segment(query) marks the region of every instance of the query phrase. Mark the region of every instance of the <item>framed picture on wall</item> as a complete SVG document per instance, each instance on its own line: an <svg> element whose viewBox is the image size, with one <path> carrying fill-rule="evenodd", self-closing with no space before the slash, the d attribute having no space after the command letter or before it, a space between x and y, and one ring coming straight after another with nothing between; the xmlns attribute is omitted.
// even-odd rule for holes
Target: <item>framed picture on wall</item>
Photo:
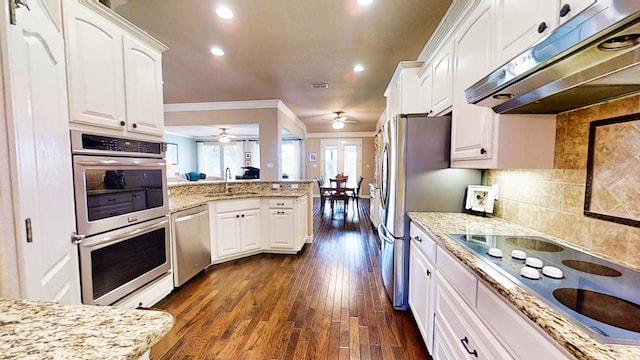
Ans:
<svg viewBox="0 0 640 360"><path fill-rule="evenodd" d="M245 160L250 160L251 158L251 152L246 152L244 153L245 157Z"/></svg>
<svg viewBox="0 0 640 360"><path fill-rule="evenodd" d="M313 152L310 152L309 155L309 161L312 162L316 162L317 160L317 153Z"/></svg>
<svg viewBox="0 0 640 360"><path fill-rule="evenodd" d="M245 167L247 167L251 166L251 161L249 160L245 160Z"/></svg>
<svg viewBox="0 0 640 360"><path fill-rule="evenodd" d="M178 163L178 145L173 143L167 143L166 158L167 162L168 162L173 165L177 165Z"/></svg>

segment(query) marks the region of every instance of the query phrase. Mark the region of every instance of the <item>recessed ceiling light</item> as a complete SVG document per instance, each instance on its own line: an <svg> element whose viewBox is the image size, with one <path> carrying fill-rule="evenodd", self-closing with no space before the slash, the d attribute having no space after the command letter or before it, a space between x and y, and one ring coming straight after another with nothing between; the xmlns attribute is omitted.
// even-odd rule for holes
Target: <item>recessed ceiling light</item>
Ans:
<svg viewBox="0 0 640 360"><path fill-rule="evenodd" d="M362 6L367 6L371 4L372 4L373 0L357 0L357 3Z"/></svg>
<svg viewBox="0 0 640 360"><path fill-rule="evenodd" d="M216 10L216 14L221 18L225 19L229 19L233 18L233 12L228 7L224 6L219 6Z"/></svg>
<svg viewBox="0 0 640 360"><path fill-rule="evenodd" d="M211 54L217 56L223 56L225 54L223 50L219 47L215 46L211 48L210 51Z"/></svg>
<svg viewBox="0 0 640 360"><path fill-rule="evenodd" d="M360 64L358 64L354 66L353 71L356 72L361 72L365 70L364 66Z"/></svg>

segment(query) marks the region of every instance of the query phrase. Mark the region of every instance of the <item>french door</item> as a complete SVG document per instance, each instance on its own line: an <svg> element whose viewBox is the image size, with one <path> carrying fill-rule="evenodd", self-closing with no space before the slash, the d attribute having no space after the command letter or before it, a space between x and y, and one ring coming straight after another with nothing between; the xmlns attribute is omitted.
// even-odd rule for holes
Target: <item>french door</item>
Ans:
<svg viewBox="0 0 640 360"><path fill-rule="evenodd" d="M323 139L321 142L321 148L322 174L325 179L334 178L339 172L349 177L349 181L357 181L358 177L362 174L362 143L361 139Z"/></svg>

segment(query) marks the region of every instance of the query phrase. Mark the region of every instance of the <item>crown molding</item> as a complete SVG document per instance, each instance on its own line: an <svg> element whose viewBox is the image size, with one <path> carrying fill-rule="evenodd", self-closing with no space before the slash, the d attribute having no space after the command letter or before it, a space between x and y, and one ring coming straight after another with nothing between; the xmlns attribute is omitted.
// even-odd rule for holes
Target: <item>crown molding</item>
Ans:
<svg viewBox="0 0 640 360"><path fill-rule="evenodd" d="M359 137L363 138L370 137L375 137L376 132L346 132L342 131L340 132L328 132L308 133L306 138L348 138Z"/></svg>
<svg viewBox="0 0 640 360"><path fill-rule="evenodd" d="M220 102L210 102L188 103L180 103L164 104L164 112L181 112L198 111L221 110L235 110L258 109L267 109L269 108L278 109L281 101L276 99L269 100L234 101Z"/></svg>

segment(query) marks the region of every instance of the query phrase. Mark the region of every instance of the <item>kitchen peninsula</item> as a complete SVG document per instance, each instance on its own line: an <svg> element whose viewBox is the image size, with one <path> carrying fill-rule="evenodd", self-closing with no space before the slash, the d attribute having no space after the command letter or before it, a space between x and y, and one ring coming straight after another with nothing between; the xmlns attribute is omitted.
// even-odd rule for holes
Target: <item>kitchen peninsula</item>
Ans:
<svg viewBox="0 0 640 360"><path fill-rule="evenodd" d="M446 284L442 290L436 290L431 309L438 315L441 308L447 309L438 299L445 292L445 298L459 298L464 307L462 324L467 320L474 331L460 336L469 336L470 348L476 346L481 353L483 349L495 354L505 350L521 359L538 358L543 355L553 358L604 359L639 359L640 347L635 346L601 343L588 334L583 328L576 325L570 318L522 285L517 283L462 244L448 235L453 234L477 234L470 237L482 241L482 234L495 236L497 234L529 237L543 236L563 246L568 245L560 239L553 238L530 229L497 218L474 216L468 214L413 212L408 214L412 221L412 242L422 248L429 243L434 247L426 252L435 257L431 280ZM441 329L458 320L443 320L436 315L435 333L444 333ZM434 345L436 353L448 334L436 335ZM477 330L489 328L495 336L490 333ZM547 278L539 281L562 281ZM460 284L464 284L464 290L460 290ZM505 259L511 255L505 252Z"/></svg>
<svg viewBox="0 0 640 360"><path fill-rule="evenodd" d="M169 183L169 204L172 220L174 224L180 218L188 215L188 210L201 206L208 209L208 223L210 230L210 243L211 265L262 253L296 254L307 243L312 242L312 181L308 180L274 181L240 180L226 182L222 181L206 181Z"/></svg>
<svg viewBox="0 0 640 360"><path fill-rule="evenodd" d="M174 321L171 314L161 311L123 309L110 307L83 305L68 305L50 302L38 302L0 298L0 359L85 359L89 360L104 359L148 359L148 350L172 328Z"/></svg>

